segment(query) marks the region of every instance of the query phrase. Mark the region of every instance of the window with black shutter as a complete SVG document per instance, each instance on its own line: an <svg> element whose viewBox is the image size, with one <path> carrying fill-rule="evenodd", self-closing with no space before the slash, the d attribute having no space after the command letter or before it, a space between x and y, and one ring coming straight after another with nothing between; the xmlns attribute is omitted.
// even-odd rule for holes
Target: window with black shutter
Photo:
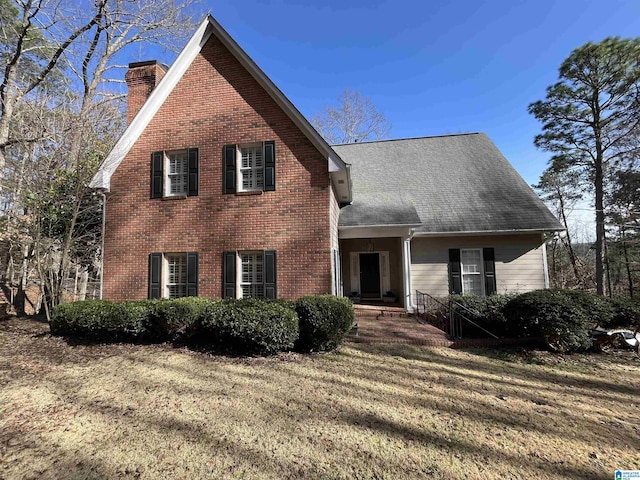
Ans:
<svg viewBox="0 0 640 480"><path fill-rule="evenodd" d="M277 298L277 256L274 250L264 251L223 252L223 298L241 298L245 297L260 298Z"/></svg>
<svg viewBox="0 0 640 480"><path fill-rule="evenodd" d="M188 296L198 296L198 252L189 252L187 253L152 253L149 257L149 298L178 298Z"/></svg>
<svg viewBox="0 0 640 480"><path fill-rule="evenodd" d="M493 248L473 248L469 249L449 249L449 263L448 267L449 275L449 290L451 294L461 294L490 295L496 292L495 257Z"/></svg>
<svg viewBox="0 0 640 480"><path fill-rule="evenodd" d="M227 194L233 193L274 191L276 187L276 153L275 140L250 144L237 144L225 145L223 152L223 164L224 168L223 185L223 191Z"/></svg>
<svg viewBox="0 0 640 480"><path fill-rule="evenodd" d="M199 152L197 148L190 148L181 150L153 152L151 156L151 198L160 198L194 196L198 196L199 172Z"/></svg>

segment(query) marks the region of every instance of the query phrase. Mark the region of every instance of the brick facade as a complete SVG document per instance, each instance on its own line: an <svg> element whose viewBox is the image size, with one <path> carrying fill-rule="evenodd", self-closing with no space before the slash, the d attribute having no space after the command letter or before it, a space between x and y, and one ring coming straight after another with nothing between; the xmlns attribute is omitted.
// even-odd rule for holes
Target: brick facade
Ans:
<svg viewBox="0 0 640 480"><path fill-rule="evenodd" d="M113 175L107 201L106 218L103 297L111 300L140 299L148 297L148 254L155 252L199 252L198 296L217 298L222 294L223 252L245 250L275 250L277 254L277 289L279 298L294 299L303 294L331 293L330 182L326 159L213 34ZM276 190L252 195L223 194L223 147L227 144L242 144L270 140L276 141ZM150 154L155 151L183 149L196 146L199 150L199 195L178 199L150 199Z"/></svg>

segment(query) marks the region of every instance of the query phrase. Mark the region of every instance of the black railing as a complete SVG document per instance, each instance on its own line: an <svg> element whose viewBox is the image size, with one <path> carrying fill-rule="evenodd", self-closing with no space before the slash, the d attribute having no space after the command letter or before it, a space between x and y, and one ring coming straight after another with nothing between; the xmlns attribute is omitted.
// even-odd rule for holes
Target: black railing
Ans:
<svg viewBox="0 0 640 480"><path fill-rule="evenodd" d="M478 317L479 314L461 303L454 300L450 297L443 299L436 298L426 293L416 290L417 316L423 321L443 330L452 338L463 338L463 326L473 326L493 338L498 339L498 337L468 317Z"/></svg>

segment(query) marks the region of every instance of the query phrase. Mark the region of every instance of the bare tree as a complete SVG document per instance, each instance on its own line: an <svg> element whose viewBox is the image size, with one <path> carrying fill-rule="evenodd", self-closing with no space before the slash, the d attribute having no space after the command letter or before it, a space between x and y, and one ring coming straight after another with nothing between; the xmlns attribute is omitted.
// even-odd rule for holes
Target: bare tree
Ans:
<svg viewBox="0 0 640 480"><path fill-rule="evenodd" d="M10 29L3 23L0 56L7 59L7 65L1 77L0 92L3 107L0 111L0 180L11 178L11 182L4 182L5 218L17 217L18 206L24 207L19 223L8 222L5 231L20 252L17 265L33 260L47 296L45 307L48 317L51 307L63 301L64 284L71 271L88 267L99 253L100 200L86 185L122 130L124 94L118 84L122 82L117 59L123 50L134 44L152 43L162 45L176 51L195 25L185 11L195 0L96 0L90 4L78 1L16 0L6 10L12 17ZM0 0L0 9L4 12L8 0Z"/></svg>
<svg viewBox="0 0 640 480"><path fill-rule="evenodd" d="M377 110L370 98L361 96L359 92L346 89L339 99L339 107L328 106L320 113L315 115L311 120L312 124L328 143L335 144L353 143L387 138L391 130L391 124L382 113Z"/></svg>

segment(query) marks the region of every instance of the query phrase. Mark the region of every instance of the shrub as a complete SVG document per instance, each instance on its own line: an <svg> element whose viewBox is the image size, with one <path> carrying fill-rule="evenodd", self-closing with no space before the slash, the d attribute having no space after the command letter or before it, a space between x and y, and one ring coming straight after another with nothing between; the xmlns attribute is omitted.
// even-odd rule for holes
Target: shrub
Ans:
<svg viewBox="0 0 640 480"><path fill-rule="evenodd" d="M592 343L590 333L595 323L584 310L571 296L562 291L555 290L538 290L519 295L508 302L503 309L503 314L508 320L509 332L515 336L543 337L550 348L557 351L570 352L588 349Z"/></svg>
<svg viewBox="0 0 640 480"><path fill-rule="evenodd" d="M453 308L458 310L470 320L484 328L488 331L500 337L508 336L509 328L506 318L503 313L504 306L511 300L517 296L517 294L496 294L488 296L466 295L454 295L450 298L463 307L463 309L453 303ZM478 337L487 337L486 333L475 327L465 325L464 330L465 336Z"/></svg>
<svg viewBox="0 0 640 480"><path fill-rule="evenodd" d="M135 302L117 303L101 300L88 300L86 301L67 303L59 305L54 308L50 326L52 333L60 335L74 335L89 336L97 340L141 339L149 335L149 309L147 304L143 302Z"/></svg>
<svg viewBox="0 0 640 480"><path fill-rule="evenodd" d="M605 326L611 323L614 311L612 302L610 298L581 290L561 290L557 289L552 291L557 292L569 297L575 306L582 308L586 315L590 317L596 325Z"/></svg>
<svg viewBox="0 0 640 480"><path fill-rule="evenodd" d="M217 301L215 300L199 297L184 297L176 299L162 299L149 301L152 322L156 333L160 338L175 341L188 341L198 334L201 328L201 317L206 307Z"/></svg>
<svg viewBox="0 0 640 480"><path fill-rule="evenodd" d="M242 354L248 353L257 354L273 354L278 352L292 349L299 333L298 320L295 311L279 301L246 298L244 299L226 299L206 305L202 313L202 327L205 340L216 350Z"/></svg>
<svg viewBox="0 0 640 480"><path fill-rule="evenodd" d="M299 339L296 345L296 349L302 351L325 351L335 349L349 332L354 322L354 313L351 301L346 298L329 295L322 295L318 296L304 296L298 299L294 306L299 319L300 333Z"/></svg>
<svg viewBox="0 0 640 480"><path fill-rule="evenodd" d="M632 327L640 328L640 300L636 298L616 298L611 301L613 313L612 314L611 321L606 326L611 328L618 327Z"/></svg>

